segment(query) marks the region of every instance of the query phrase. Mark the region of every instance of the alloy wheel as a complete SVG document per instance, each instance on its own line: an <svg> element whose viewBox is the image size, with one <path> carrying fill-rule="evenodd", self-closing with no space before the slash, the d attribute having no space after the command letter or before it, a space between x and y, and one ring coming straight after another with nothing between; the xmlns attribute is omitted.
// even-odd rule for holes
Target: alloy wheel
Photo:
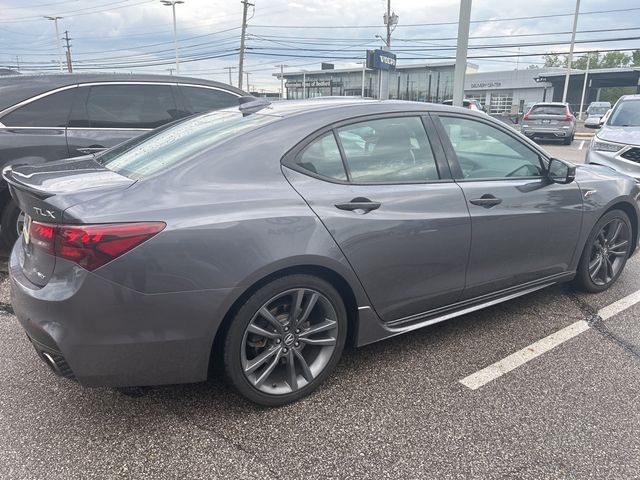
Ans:
<svg viewBox="0 0 640 480"><path fill-rule="evenodd" d="M629 248L630 232L627 224L619 218L615 218L605 224L596 236L593 242L588 267L588 272L591 279L596 285L607 285L615 279L624 266Z"/></svg>
<svg viewBox="0 0 640 480"><path fill-rule="evenodd" d="M299 288L285 291L271 298L254 315L245 330L241 346L241 364L243 373L251 385L262 392L274 395L282 395L294 392L311 383L324 369L330 361L337 344L338 324L336 309L325 295L315 290L307 288Z"/></svg>

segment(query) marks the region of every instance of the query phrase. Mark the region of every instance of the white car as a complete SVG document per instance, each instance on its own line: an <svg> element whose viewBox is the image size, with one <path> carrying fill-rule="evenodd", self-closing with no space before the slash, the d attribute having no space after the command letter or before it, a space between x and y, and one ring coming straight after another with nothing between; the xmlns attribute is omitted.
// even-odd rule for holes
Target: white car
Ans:
<svg viewBox="0 0 640 480"><path fill-rule="evenodd" d="M602 120L604 116L611 108L611 102L592 102L587 109L587 117L584 124L585 128L599 128Z"/></svg>

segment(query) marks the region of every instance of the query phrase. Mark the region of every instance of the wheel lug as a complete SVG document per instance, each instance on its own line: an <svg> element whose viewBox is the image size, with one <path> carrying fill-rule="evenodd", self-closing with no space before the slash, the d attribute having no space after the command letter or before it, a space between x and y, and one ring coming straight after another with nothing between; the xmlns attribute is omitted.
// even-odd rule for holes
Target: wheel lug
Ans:
<svg viewBox="0 0 640 480"><path fill-rule="evenodd" d="M289 327L284 327L284 331L287 332L289 331Z"/></svg>
<svg viewBox="0 0 640 480"><path fill-rule="evenodd" d="M281 343L281 339L277 338L279 339L276 339L276 344L280 344Z"/></svg>
<svg viewBox="0 0 640 480"><path fill-rule="evenodd" d="M286 348L283 348L283 352L286 353L288 353L288 348L284 347Z"/></svg>
<svg viewBox="0 0 640 480"><path fill-rule="evenodd" d="M295 347L299 347L300 343L300 342L295 341L297 342L294 343Z"/></svg>
<svg viewBox="0 0 640 480"><path fill-rule="evenodd" d="M295 331L296 334L299 334L300 333L300 329L298 327Z"/></svg>

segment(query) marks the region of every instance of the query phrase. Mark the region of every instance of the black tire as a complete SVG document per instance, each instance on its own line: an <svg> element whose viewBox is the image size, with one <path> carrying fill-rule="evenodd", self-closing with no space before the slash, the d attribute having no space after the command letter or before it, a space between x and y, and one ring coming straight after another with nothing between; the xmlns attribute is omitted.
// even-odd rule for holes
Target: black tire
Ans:
<svg viewBox="0 0 640 480"><path fill-rule="evenodd" d="M576 288L583 291L591 293L597 293L605 291L615 283L624 269L632 245L633 233L632 227L629 219L626 213L620 210L612 210L603 215L594 226L585 244L578 266L576 276L573 283ZM620 262L616 267L615 274L611 276L611 279L605 283L599 284L594 281L589 271L589 263L597 260L592 257L597 251L596 240L605 227L616 220L621 221L626 228L626 233L628 240L624 248L624 254L619 257Z"/></svg>
<svg viewBox="0 0 640 480"><path fill-rule="evenodd" d="M342 298L332 285L321 279L307 274L296 274L279 278L257 290L239 310L231 322L224 341L223 354L226 375L233 386L245 397L255 403L265 406L281 406L298 400L308 395L319 386L334 369L341 357L347 335L347 314ZM256 354L249 362L254 361L259 355L276 348L286 351L285 342L292 331L282 337L282 342L275 343L278 339L271 340L259 336L261 343L255 340L256 336L248 331L250 324L255 325L256 319L264 318L258 313L273 302L280 302L279 298L293 298L296 291L304 291L303 296L318 293L321 300L317 300L318 308L332 307L336 323L331 332L336 343L331 347L318 347L306 344L295 349L299 352L308 347L307 355L313 355L315 349L319 350L314 361L318 361L322 349L334 348L328 355L325 351L322 361L324 365L310 381L294 374L301 369L300 356L296 357L293 363L294 381L287 384L285 379L282 385L291 385L290 390L273 394L264 391L276 387L275 380L270 380L282 371L289 372L289 359L293 357L294 349L290 344L290 357L285 358L278 353L274 362L276 366L263 384L257 387L244 371L243 362L247 362L247 349L256 348ZM301 305L307 306L311 303L307 296ZM305 341L296 336L296 346ZM306 382L299 388L296 378ZM278 320L289 326L290 317L286 320ZM306 372L310 371L309 366L315 366L305 362ZM307 308L299 308L301 317L303 312ZM264 362L264 372L270 360ZM255 339L249 343L249 338ZM271 341L271 346L265 345ZM274 336L277 330L273 329ZM286 305L286 300L281 301Z"/></svg>
<svg viewBox="0 0 640 480"><path fill-rule="evenodd" d="M13 199L10 199L4 207L0 216L0 235L2 242L7 248L11 249L17 240L19 236L17 229L17 222L21 211Z"/></svg>
<svg viewBox="0 0 640 480"><path fill-rule="evenodd" d="M563 141L564 145L571 145L573 141L573 137L572 136L570 137L565 137Z"/></svg>

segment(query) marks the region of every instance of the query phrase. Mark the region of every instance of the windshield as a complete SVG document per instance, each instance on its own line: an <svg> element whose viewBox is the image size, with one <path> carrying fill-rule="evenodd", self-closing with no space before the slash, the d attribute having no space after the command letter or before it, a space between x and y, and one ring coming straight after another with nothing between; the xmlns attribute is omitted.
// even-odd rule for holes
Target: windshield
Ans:
<svg viewBox="0 0 640 480"><path fill-rule="evenodd" d="M630 101L623 101L619 103L612 113L607 124L613 126L640 126L640 100L632 100Z"/></svg>
<svg viewBox="0 0 640 480"><path fill-rule="evenodd" d="M590 107L588 110L588 114L591 115L603 115L607 112L609 108L607 107Z"/></svg>
<svg viewBox="0 0 640 480"><path fill-rule="evenodd" d="M256 114L245 117L236 112L217 111L201 115L159 128L109 150L96 157L96 161L111 170L134 179L138 179L155 173L202 152L212 146L235 135L258 127L277 119L275 116Z"/></svg>

